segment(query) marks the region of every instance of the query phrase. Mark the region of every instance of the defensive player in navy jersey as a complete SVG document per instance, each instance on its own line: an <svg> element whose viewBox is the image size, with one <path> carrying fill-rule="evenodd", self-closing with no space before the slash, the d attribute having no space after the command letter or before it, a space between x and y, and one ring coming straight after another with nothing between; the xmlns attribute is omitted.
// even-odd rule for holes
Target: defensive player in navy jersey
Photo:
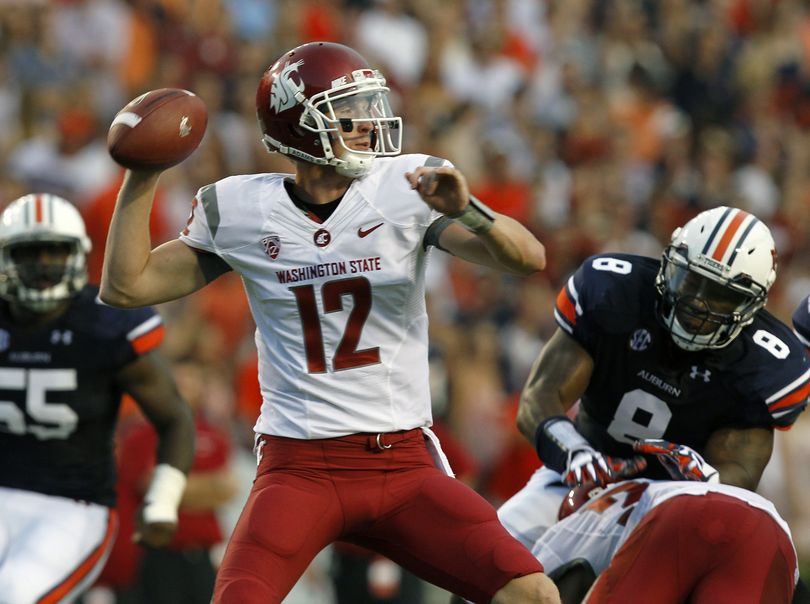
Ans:
<svg viewBox="0 0 810 604"><path fill-rule="evenodd" d="M795 333L801 342L810 350L810 295L803 299L794 312L792 318Z"/></svg>
<svg viewBox="0 0 810 604"><path fill-rule="evenodd" d="M625 254L600 255L587 259L558 294L555 312L558 329L540 355L522 392L517 427L534 442L543 465L520 492L502 506L498 514L506 527L529 547L553 521L561 500L570 485L585 482L603 483L646 463L645 475L651 477L717 481L754 490L773 449L773 428L788 429L806 405L810 386L810 359L791 329L762 308L776 276L776 250L769 229L752 214L732 208L720 207L700 213L683 227L676 229L661 261ZM575 424L564 415L579 400L580 406ZM658 454L632 459L635 451Z"/></svg>
<svg viewBox="0 0 810 604"><path fill-rule="evenodd" d="M32 194L13 201L0 216L0 460L0 601L6 604L71 602L91 584L104 565L118 524L115 512L113 434L122 393L131 394L160 434L157 466L139 521L141 542L154 546L166 545L176 527L177 509L193 455L194 427L190 411L180 397L167 368L156 350L164 335L160 317L150 307L131 311L112 308L99 302L96 288L86 285L85 256L91 247L80 214L68 201L50 194Z"/></svg>

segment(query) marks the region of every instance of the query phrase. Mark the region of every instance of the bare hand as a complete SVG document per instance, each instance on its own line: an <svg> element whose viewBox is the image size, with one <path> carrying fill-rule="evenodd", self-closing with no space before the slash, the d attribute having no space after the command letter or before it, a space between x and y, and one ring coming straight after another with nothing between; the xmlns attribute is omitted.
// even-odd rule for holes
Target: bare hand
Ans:
<svg viewBox="0 0 810 604"><path fill-rule="evenodd" d="M142 529L133 535L134 542L142 545L159 548L167 546L171 541L176 531L177 525L173 523L155 523L145 525Z"/></svg>
<svg viewBox="0 0 810 604"><path fill-rule="evenodd" d="M469 202L469 189L465 178L459 170L449 167L440 167L436 168L421 166L405 175L411 186L430 207L444 214L451 215L461 212Z"/></svg>
<svg viewBox="0 0 810 604"><path fill-rule="evenodd" d="M136 528L132 538L134 542L145 546L154 547L165 547L170 543L177 529L177 522L162 522L144 523L142 516L142 510L139 510L136 522Z"/></svg>

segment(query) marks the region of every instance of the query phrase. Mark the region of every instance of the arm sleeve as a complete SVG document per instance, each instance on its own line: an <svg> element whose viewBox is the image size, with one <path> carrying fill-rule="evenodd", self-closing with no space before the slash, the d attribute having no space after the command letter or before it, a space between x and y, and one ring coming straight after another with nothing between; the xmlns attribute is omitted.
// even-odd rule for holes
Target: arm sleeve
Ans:
<svg viewBox="0 0 810 604"><path fill-rule="evenodd" d="M212 220L215 227L218 222L218 201L215 183L200 188L192 201L190 214L185 227L180 233L179 238L192 248L217 254L217 249L212 236L211 224Z"/></svg>

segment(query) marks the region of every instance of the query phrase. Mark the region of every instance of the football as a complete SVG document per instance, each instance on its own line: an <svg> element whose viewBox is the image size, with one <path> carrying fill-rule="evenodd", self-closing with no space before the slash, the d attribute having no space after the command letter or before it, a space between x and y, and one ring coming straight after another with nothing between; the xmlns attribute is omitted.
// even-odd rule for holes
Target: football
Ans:
<svg viewBox="0 0 810 604"><path fill-rule="evenodd" d="M198 146L205 132L207 124L207 110L203 101L190 91L174 88L165 88L150 91L134 99L118 112L111 124L107 139L108 150L113 159L123 167L133 169L164 170L185 160Z"/></svg>

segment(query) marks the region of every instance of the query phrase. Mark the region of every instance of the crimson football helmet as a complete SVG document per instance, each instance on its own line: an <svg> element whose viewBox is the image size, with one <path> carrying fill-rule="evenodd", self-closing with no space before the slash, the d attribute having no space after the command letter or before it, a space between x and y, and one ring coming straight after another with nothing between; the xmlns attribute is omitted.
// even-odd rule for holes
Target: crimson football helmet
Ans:
<svg viewBox="0 0 810 604"><path fill-rule="evenodd" d="M78 211L69 201L52 194L30 194L12 201L0 215L0 296L37 313L48 312L80 291L87 282L86 255L91 249L91 243L86 234L84 222ZM50 248L47 254L42 254L45 247Z"/></svg>
<svg viewBox="0 0 810 604"><path fill-rule="evenodd" d="M665 250L655 286L660 295L659 314L676 344L684 350L692 351L723 348L732 342L765 304L769 290L776 278L777 256L774 240L767 226L754 216L742 210L721 206L701 213L673 233L671 241Z"/></svg>
<svg viewBox="0 0 810 604"><path fill-rule="evenodd" d="M374 157L397 155L401 151L402 119L393 115L388 102L386 80L378 70L372 69L361 55L347 46L326 42L311 42L290 50L267 69L260 81L256 96L257 113L266 149L318 164L335 166L340 174L357 178L368 172ZM367 127L367 140L350 148L343 139L344 135Z"/></svg>

